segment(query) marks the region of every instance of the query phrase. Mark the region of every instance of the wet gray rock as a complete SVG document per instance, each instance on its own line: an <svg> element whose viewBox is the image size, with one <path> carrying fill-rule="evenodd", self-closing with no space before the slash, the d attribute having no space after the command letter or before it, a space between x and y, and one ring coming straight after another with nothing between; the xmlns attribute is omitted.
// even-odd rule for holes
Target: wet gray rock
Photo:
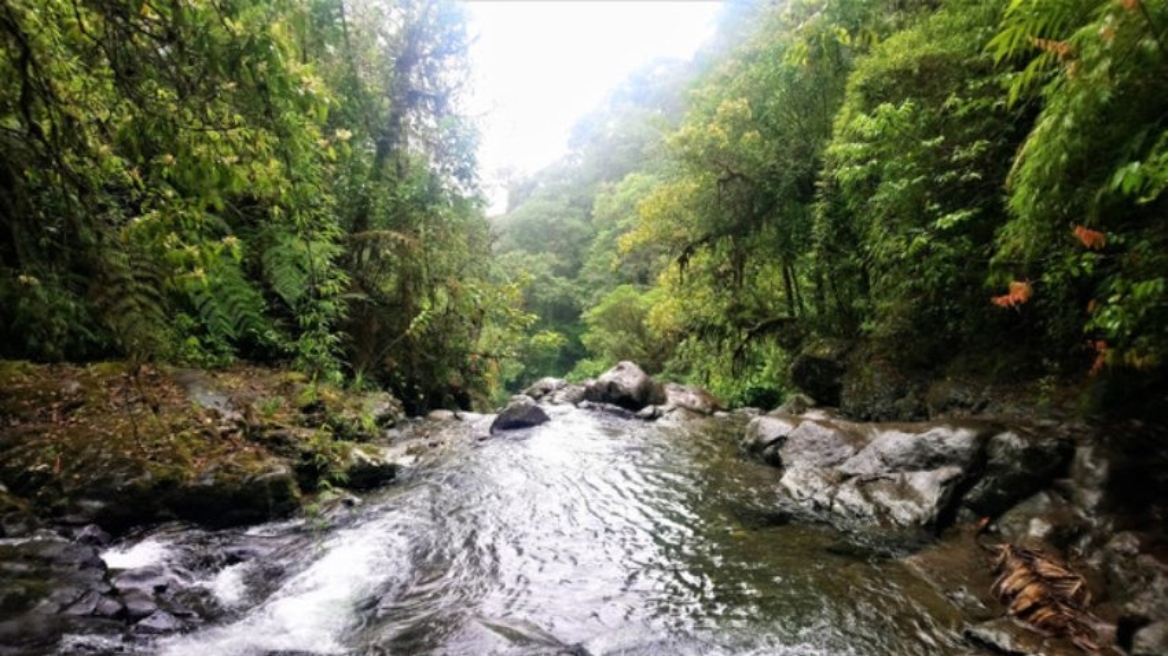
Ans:
<svg viewBox="0 0 1168 656"><path fill-rule="evenodd" d="M847 518L867 522L874 520L881 524L903 527L923 527L934 526L949 504L963 473L958 467L948 466L932 470L900 472L887 475L850 477L837 487L831 505L832 512Z"/></svg>
<svg viewBox="0 0 1168 656"><path fill-rule="evenodd" d="M782 462L779 456L779 449L788 436L801 422L798 418L786 416L766 416L755 416L748 424L744 433L739 440L739 447L742 452L772 465L781 466Z"/></svg>
<svg viewBox="0 0 1168 656"><path fill-rule="evenodd" d="M635 412L649 405L664 405L667 399L664 387L653 379L634 363L627 361L622 361L585 387L584 396L587 401L616 405Z"/></svg>
<svg viewBox="0 0 1168 656"><path fill-rule="evenodd" d="M1057 477L1064 475L1069 468L1074 455L1074 445L1070 439L1058 436L1009 430L998 432L991 437L984 450L984 468L977 483L965 494L963 505L979 516L995 516L1010 508L1014 503L1037 492Z"/></svg>
<svg viewBox="0 0 1168 656"><path fill-rule="evenodd" d="M1071 503L1047 489L1033 495L1018 503L998 518L995 523L1004 540L1016 544L1040 547L1046 543L1066 553L1078 539L1088 532L1090 527L1088 522Z"/></svg>
<svg viewBox="0 0 1168 656"><path fill-rule="evenodd" d="M73 535L73 539L79 543L94 546L103 546L108 544L112 537L100 527L94 524L88 524L76 530Z"/></svg>
<svg viewBox="0 0 1168 656"><path fill-rule="evenodd" d="M577 405L584 401L586 397L586 388L584 385L570 384L565 387L556 391L544 399L552 405Z"/></svg>
<svg viewBox="0 0 1168 656"><path fill-rule="evenodd" d="M548 422L550 418L546 412L529 396L521 395L513 398L494 420L490 427L490 433L494 434L500 431L513 430L532 427Z"/></svg>
<svg viewBox="0 0 1168 656"><path fill-rule="evenodd" d="M872 524L893 527L942 527L953 521L962 504L979 513L989 509L1006 509L1046 485L1067 466L1071 452L1069 445L1058 438L1006 430L989 422L890 424L856 424L809 411L803 415L768 414L751 420L740 440L740 448L747 455L785 469L780 486L793 500L852 524Z"/></svg>
<svg viewBox="0 0 1168 656"><path fill-rule="evenodd" d="M625 419L638 419L638 413L618 405L613 404L588 401L583 401L577 406L581 409L608 414Z"/></svg>
<svg viewBox="0 0 1168 656"><path fill-rule="evenodd" d="M966 627L963 632L963 637L979 646L985 647L998 654L1023 656L1030 654L1041 653L1043 645L1043 638L1038 634L1028 631L1012 620L1007 618L1000 618Z"/></svg>
<svg viewBox="0 0 1168 656"><path fill-rule="evenodd" d="M171 633L179 630L183 628L183 623L173 615L163 610L157 610L134 625L134 633L153 635Z"/></svg>
<svg viewBox="0 0 1168 656"><path fill-rule="evenodd" d="M1101 563L1108 582L1108 595L1122 608L1124 615L1134 621L1145 622L1159 621L1168 617L1168 565L1147 551L1150 539L1143 534L1132 531L1125 531L1113 535L1100 553Z"/></svg>
<svg viewBox="0 0 1168 656"><path fill-rule="evenodd" d="M122 595L122 603L125 609L127 616L131 622L134 622L151 615L158 610L158 605L153 596L141 590L132 590Z"/></svg>
<svg viewBox="0 0 1168 656"><path fill-rule="evenodd" d="M32 534L41 527L41 522L31 514L23 511L15 510L0 515L0 537L15 538L25 537Z"/></svg>
<svg viewBox="0 0 1168 656"><path fill-rule="evenodd" d="M837 470L794 466L786 469L779 483L780 487L793 499L814 511L831 512L840 486L846 479Z"/></svg>
<svg viewBox="0 0 1168 656"><path fill-rule="evenodd" d="M110 603L117 605L111 588L107 581L105 564L92 546L73 543L51 534L38 533L28 540L17 544L0 544L0 654L49 653L62 633L76 629L102 615Z"/></svg>
<svg viewBox="0 0 1168 656"><path fill-rule="evenodd" d="M852 473L842 466L856 455L868 443L868 436L860 428L845 422L826 422L814 420L802 420L788 434L778 450L779 459L783 463L797 466L822 468L839 466L840 471L846 474Z"/></svg>
<svg viewBox="0 0 1168 656"><path fill-rule="evenodd" d="M81 595L78 599L61 611L63 614L75 616L87 616L95 614L99 603L104 598L101 594L95 590L88 590Z"/></svg>

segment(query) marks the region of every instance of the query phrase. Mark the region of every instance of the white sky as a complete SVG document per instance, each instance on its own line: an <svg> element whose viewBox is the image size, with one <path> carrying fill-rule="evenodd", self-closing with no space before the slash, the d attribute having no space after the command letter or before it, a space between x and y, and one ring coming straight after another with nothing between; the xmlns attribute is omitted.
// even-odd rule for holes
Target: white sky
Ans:
<svg viewBox="0 0 1168 656"><path fill-rule="evenodd" d="M470 113L479 119L483 134L480 156L481 171L488 190L498 171L505 167L529 174L565 155L571 126L639 65L663 55L688 59L712 33L720 3L713 0L672 1L668 0L470 0L466 2L473 41L470 52L474 89L469 101Z"/></svg>

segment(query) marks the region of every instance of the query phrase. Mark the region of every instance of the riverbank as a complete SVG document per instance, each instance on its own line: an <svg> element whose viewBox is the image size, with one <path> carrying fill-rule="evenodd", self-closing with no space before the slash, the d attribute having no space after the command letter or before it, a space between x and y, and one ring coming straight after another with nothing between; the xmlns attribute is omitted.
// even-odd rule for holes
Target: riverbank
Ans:
<svg viewBox="0 0 1168 656"><path fill-rule="evenodd" d="M143 366L137 369L122 361L78 366L0 362L0 425L0 523L4 537L23 537L47 522L67 526L96 524L115 535L136 526L178 519L212 527L257 523L290 515L300 510L305 498L330 485L370 488L393 479L396 467L384 452L366 443L404 417L400 404L386 393L350 393L310 381L298 373L252 367L207 371Z"/></svg>

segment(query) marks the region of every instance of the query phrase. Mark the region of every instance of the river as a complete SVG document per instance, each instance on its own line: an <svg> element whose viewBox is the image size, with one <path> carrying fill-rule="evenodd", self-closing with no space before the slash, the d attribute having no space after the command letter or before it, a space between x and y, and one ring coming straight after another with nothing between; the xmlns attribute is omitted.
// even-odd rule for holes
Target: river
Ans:
<svg viewBox="0 0 1168 656"><path fill-rule="evenodd" d="M734 443L743 423L735 418L648 423L572 408L560 408L548 424L483 440L474 439L483 428L457 422L422 428L436 448L397 482L330 520L308 518L232 531L211 532L170 526L135 536L105 552L106 563L116 569L168 568L190 588L188 599L210 620L183 634L116 644L117 651L172 656L244 656L277 654L660 655L932 656L967 653L944 599L898 560L883 552L849 547L849 538L826 526L789 521L778 509L778 470L742 459ZM68 636L61 651L101 649L93 637Z"/></svg>

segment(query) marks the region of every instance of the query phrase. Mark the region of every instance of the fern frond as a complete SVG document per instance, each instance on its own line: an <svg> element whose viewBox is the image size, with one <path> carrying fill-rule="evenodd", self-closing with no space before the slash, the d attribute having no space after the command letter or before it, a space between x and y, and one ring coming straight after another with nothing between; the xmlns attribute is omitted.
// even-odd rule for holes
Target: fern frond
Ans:
<svg viewBox="0 0 1168 656"><path fill-rule="evenodd" d="M237 262L229 258L220 258L214 268L206 273L203 279L194 283L189 292L191 300L207 332L213 339L236 343L248 339L259 340L272 327L266 313L266 305L262 295L245 277Z"/></svg>
<svg viewBox="0 0 1168 656"><path fill-rule="evenodd" d="M90 297L98 319L109 331L110 339L124 355L137 359L147 359L164 354L169 342L166 302L163 292L165 276L161 265L146 253L131 248L124 250L103 249L95 268L97 272L90 289Z"/></svg>

